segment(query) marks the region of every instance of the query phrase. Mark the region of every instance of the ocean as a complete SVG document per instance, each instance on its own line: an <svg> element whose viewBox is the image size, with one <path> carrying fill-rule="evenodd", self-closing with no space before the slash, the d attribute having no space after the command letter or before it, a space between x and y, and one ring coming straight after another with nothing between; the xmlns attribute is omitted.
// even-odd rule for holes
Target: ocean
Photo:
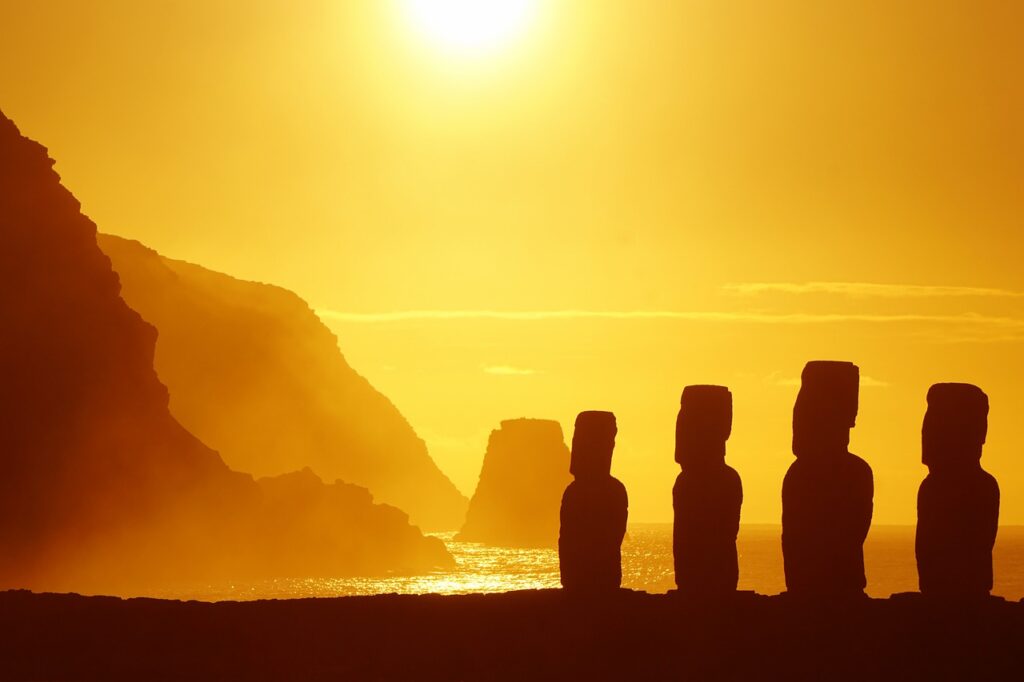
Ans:
<svg viewBox="0 0 1024 682"><path fill-rule="evenodd" d="M458 564L454 570L417 576L392 576L380 578L283 579L233 585L211 585L185 592L159 592L150 596L211 601L319 597L396 593L413 594L430 593L453 594L559 587L558 554L555 549L516 549L453 541L454 532L433 534L444 541ZM913 526L873 526L864 547L869 596L876 597L917 590ZM623 545L623 587L660 594L674 588L671 524L631 524ZM779 525L742 525L738 540L740 568L739 589L775 595L785 590ZM1024 598L1024 526L1001 526L994 551L995 594L1013 600Z"/></svg>

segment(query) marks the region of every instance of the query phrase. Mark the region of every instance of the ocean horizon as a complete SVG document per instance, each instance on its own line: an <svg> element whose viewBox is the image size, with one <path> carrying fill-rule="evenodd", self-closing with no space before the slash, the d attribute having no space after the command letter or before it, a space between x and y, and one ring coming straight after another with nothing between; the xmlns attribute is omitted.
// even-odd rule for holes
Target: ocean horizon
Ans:
<svg viewBox="0 0 1024 682"><path fill-rule="evenodd" d="M186 590L155 590L145 596L211 601L329 597L396 593L403 594L453 594L488 593L560 587L557 549L549 548L511 548L454 540L455 532L430 533L444 541L456 561L455 569L418 575L398 575L378 577L287 578L222 585L206 585ZM873 525L864 546L868 596L879 598L918 589L914 544L914 525L884 525ZM638 523L630 524L622 548L623 587L661 594L675 588L672 549L672 523ZM738 589L769 595L785 592L780 524L742 524L737 542L740 569ZM1024 598L1024 526L1000 526L993 554L994 584L992 594L1014 601Z"/></svg>

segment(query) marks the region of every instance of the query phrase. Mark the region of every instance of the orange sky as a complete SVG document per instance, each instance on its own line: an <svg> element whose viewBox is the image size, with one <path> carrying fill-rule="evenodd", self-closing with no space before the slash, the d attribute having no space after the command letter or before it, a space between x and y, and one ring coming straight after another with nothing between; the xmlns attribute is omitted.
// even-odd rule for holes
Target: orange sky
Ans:
<svg viewBox="0 0 1024 682"><path fill-rule="evenodd" d="M84 2L67 0L0 5L0 107L58 159L57 170L102 230L142 240L167 255L293 289L322 311L352 363L397 403L463 492L472 493L488 433L503 417L557 417L567 429L579 409L613 409L620 417L616 473L629 487L634 520L670 519L674 419L679 393L687 383L726 383L734 390L736 419L729 458L745 480L744 522L778 521L780 479L790 461L788 430L796 379L805 359L852 359L866 376L853 448L876 469L876 521L912 523L920 466L919 430L928 384L950 380L976 382L992 399L989 444L983 462L1002 482L1004 523L1024 523L1024 357L1024 69L1024 5L1001 1L700 2L543 0L532 27L505 48L483 55L446 55L413 31L397 0Z"/></svg>

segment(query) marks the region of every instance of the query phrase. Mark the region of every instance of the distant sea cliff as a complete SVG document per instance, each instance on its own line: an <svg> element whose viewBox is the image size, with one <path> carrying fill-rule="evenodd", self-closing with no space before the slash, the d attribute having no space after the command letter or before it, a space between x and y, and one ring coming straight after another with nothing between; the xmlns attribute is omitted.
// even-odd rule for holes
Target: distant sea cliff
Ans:
<svg viewBox="0 0 1024 682"><path fill-rule="evenodd" d="M193 264L165 257L136 241L100 234L96 239L119 275L124 300L157 330L154 368L170 394L170 411L190 431L217 451L230 467L259 476L274 476L307 467L329 483L337 479L369 489L377 502L389 503L408 513L412 522L425 530L457 530L465 516L467 501L430 457L425 444L392 402L347 363L335 336L297 294L278 286L241 280Z"/></svg>

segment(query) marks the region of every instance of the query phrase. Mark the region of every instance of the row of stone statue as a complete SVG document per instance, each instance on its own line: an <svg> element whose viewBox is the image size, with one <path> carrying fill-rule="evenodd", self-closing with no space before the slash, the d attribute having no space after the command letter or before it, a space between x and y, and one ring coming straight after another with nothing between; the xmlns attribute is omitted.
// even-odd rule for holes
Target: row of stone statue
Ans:
<svg viewBox="0 0 1024 682"><path fill-rule="evenodd" d="M787 592L796 595L834 598L863 595L866 584L862 546L870 526L873 507L873 476L868 463L848 451L849 438L858 410L859 369L849 362L816 361L806 364L793 413L793 461L783 481L782 545ZM982 390L971 384L943 383L930 387L922 432L922 461L930 471L919 488L916 552L920 591L925 594L961 597L986 596L992 589L992 552L998 525L999 489L995 479L981 468L980 459L987 432L988 398ZM676 428L675 459L682 467L673 489L675 579L680 592L705 597L735 592L738 580L737 538L743 491L738 473L724 462L732 424L732 395L726 387L699 385L684 388ZM621 585L621 545L626 529L628 502L624 485L609 474L617 427L612 412L588 411L577 416L572 442L570 471L574 478L562 497L559 551L562 586L568 590L593 592L616 589Z"/></svg>

